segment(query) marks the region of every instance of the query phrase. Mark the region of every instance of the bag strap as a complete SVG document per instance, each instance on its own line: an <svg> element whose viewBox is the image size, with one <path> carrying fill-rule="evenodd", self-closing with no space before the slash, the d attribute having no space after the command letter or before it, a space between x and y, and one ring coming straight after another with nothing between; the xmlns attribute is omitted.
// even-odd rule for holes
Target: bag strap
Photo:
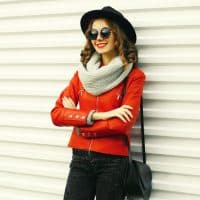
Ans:
<svg viewBox="0 0 200 200"><path fill-rule="evenodd" d="M142 148L143 162L144 163L146 164L146 157L145 142L144 128L144 124L143 109L143 98L141 95L140 109L140 113L141 119L140 117L141 123L141 134L142 144Z"/></svg>
<svg viewBox="0 0 200 200"><path fill-rule="evenodd" d="M140 115L141 129L141 133L142 149L142 153L143 163L147 164L146 163L146 157L145 142L144 126L143 108L143 98L141 95L140 104ZM130 162L132 160L131 155L131 148L127 138L128 149L129 153L129 158ZM124 81L123 93L123 97L126 91L126 87L127 79L128 79L127 77Z"/></svg>

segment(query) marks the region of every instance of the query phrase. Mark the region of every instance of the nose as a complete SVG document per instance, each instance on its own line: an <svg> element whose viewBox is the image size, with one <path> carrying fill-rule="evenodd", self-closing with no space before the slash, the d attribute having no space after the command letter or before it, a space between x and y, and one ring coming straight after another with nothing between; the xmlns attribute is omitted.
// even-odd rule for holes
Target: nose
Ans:
<svg viewBox="0 0 200 200"><path fill-rule="evenodd" d="M103 38L102 38L100 33L98 33L97 38L97 40L103 40Z"/></svg>

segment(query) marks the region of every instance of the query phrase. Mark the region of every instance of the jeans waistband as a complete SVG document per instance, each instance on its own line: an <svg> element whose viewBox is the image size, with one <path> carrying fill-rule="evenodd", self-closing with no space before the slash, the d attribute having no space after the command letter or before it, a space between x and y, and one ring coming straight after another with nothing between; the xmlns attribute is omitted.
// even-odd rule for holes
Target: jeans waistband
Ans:
<svg viewBox="0 0 200 200"><path fill-rule="evenodd" d="M84 150L78 149L74 149L73 147L72 153L73 151L73 155L84 156L90 156L100 158L126 158L126 156L117 155L107 154L97 152Z"/></svg>

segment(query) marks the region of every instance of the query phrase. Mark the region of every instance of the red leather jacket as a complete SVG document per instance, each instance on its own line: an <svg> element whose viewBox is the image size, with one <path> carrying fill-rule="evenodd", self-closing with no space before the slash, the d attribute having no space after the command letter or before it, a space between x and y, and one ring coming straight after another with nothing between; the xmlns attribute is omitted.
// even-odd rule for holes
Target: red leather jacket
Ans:
<svg viewBox="0 0 200 200"><path fill-rule="evenodd" d="M142 70L136 67L130 72L126 84L126 92L122 98L123 92L124 82L121 83L113 89L98 96L94 96L88 93L83 87L78 75L78 72L75 73L68 86L62 91L55 104L55 107L51 110L51 114L52 122L57 126L74 126L70 140L68 144L68 147L93 151L109 154L117 155L128 156L128 147L126 141L127 135L130 143L130 132L132 127L135 123L139 113L140 104L140 100L143 90L145 75ZM132 121L125 123L118 118L112 118L107 120L103 120L95 121L93 125L87 125L87 116L91 110L95 110L101 112L112 110L124 104L129 105L133 108L132 112L133 116ZM64 96L69 97L74 101L77 106L77 109L71 109L63 107L62 103L62 99ZM77 130L78 126L80 135Z"/></svg>

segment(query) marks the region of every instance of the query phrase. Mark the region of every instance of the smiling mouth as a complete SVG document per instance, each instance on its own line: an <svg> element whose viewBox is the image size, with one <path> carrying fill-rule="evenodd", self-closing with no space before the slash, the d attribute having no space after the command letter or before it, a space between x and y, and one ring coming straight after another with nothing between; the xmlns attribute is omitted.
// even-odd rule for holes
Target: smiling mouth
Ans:
<svg viewBox="0 0 200 200"><path fill-rule="evenodd" d="M96 44L96 45L98 48L102 48L106 46L108 44L106 43L99 43L101 44Z"/></svg>

